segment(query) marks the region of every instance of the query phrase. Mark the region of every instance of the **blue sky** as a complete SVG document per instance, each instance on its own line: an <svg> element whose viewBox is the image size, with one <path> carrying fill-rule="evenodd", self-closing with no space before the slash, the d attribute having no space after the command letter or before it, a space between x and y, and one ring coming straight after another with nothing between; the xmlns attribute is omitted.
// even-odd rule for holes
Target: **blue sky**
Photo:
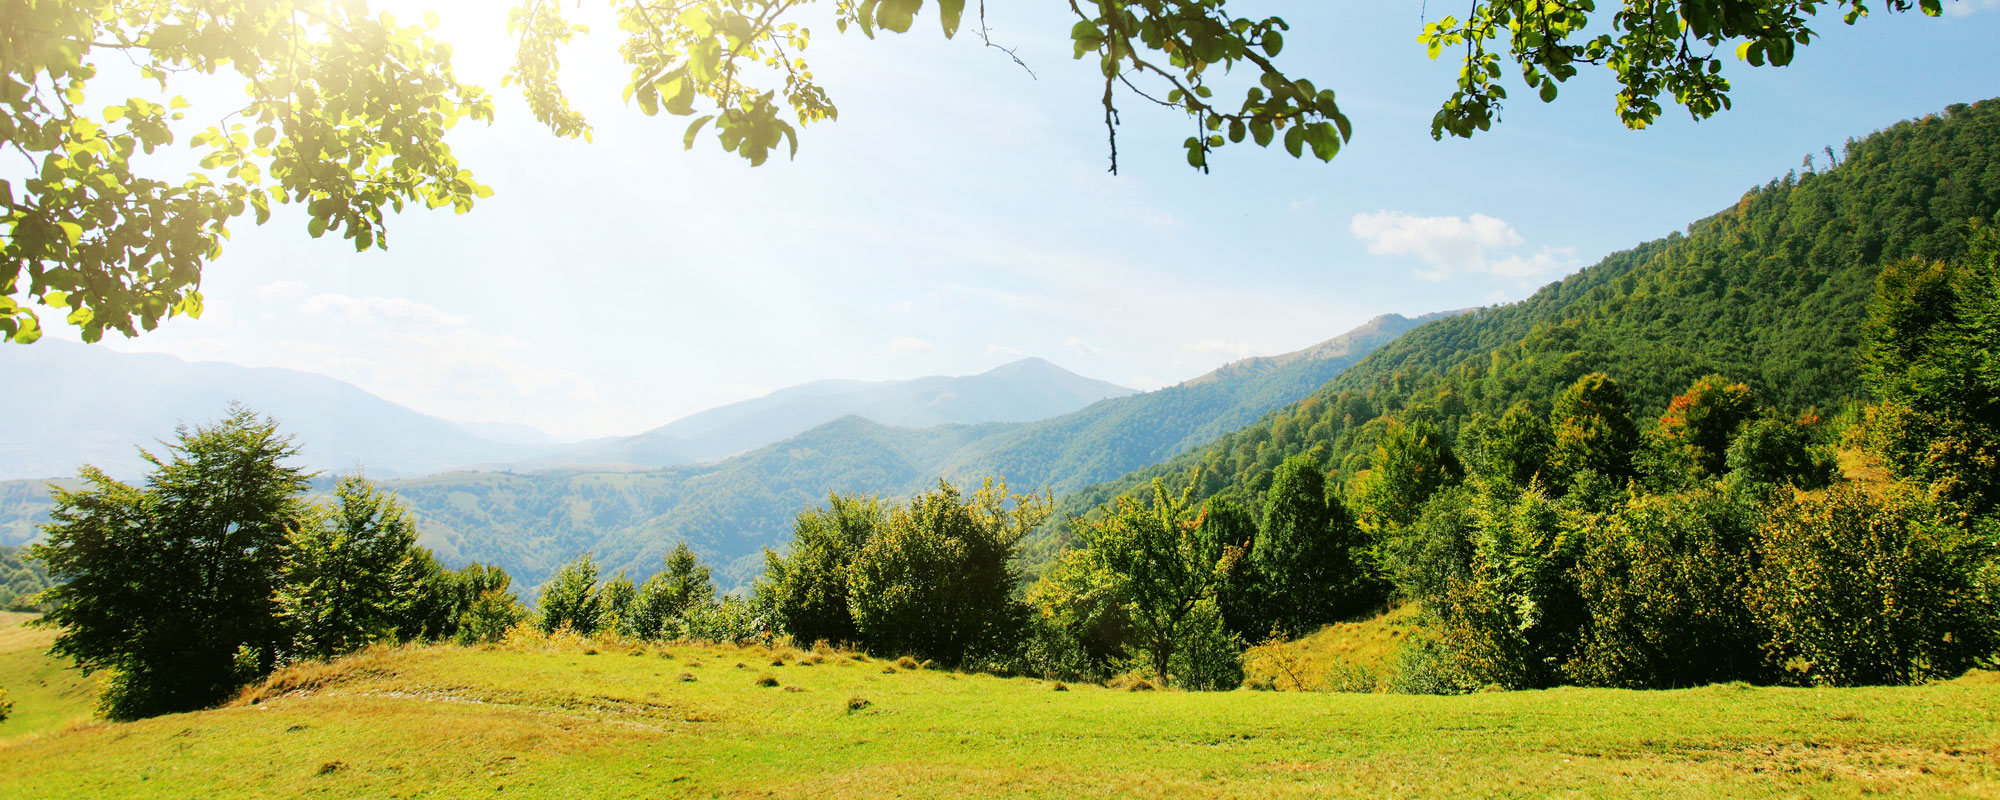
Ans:
<svg viewBox="0 0 2000 800"><path fill-rule="evenodd" d="M203 279L208 313L108 347L326 373L418 410L456 420L520 422L566 437L635 433L696 411L808 380L974 373L1031 354L1083 373L1145 390L1180 381L1237 358L1299 349L1388 311L1409 314L1511 301L1610 252L1683 228L1822 149L1898 121L2000 93L2000 1L1965 0L1942 19L1880 14L1850 29L1829 14L1789 69L1733 69L1735 109L1696 125L1677 107L1644 132L1617 123L1609 77L1588 69L1547 107L1520 90L1495 130L1471 140L1431 141L1427 121L1451 89L1455 64L1427 60L1415 34L1445 7L1385 2L1230 3L1237 14L1280 13L1292 23L1282 64L1336 92L1355 125L1354 141L1329 165L1245 146L1224 149L1208 176L1184 166L1185 117L1126 101L1118 176L1109 176L1094 64L1071 60L1063 3L993 5L994 38L1017 49L1036 77L966 35L945 42L927 15L911 34L869 41L818 25L809 58L840 108L841 121L805 129L798 158L753 169L706 138L690 153L679 146L684 119L646 117L623 104L612 24L571 48L565 85L597 128L594 143L554 139L498 81L510 52L502 4L484 0L397 0L399 17L438 9L462 75L497 93L501 121L452 132L460 159L497 193L469 215L413 211L392 221L389 251L357 254L340 240L308 240L295 213L260 228L244 224Z"/></svg>

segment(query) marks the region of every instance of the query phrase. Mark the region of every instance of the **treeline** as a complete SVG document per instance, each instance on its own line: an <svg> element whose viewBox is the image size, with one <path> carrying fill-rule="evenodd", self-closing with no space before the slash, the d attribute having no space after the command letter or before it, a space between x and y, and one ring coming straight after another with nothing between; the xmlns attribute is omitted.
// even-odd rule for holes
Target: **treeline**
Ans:
<svg viewBox="0 0 2000 800"><path fill-rule="evenodd" d="M26 558L21 548L0 545L0 611L35 612L45 610L37 595L50 585L47 575L38 562L30 558Z"/></svg>
<svg viewBox="0 0 2000 800"><path fill-rule="evenodd" d="M1981 230L1961 263L1908 259L1883 270L1861 337L1863 382L1875 403L1847 406L1836 419L1781 412L1749 385L1716 374L1696 379L1647 421L1611 374L1585 373L1542 403L1519 400L1494 417L1474 412L1452 439L1442 435L1434 406L1385 417L1365 467L1339 482L1309 453L1282 460L1255 506L1228 490L1197 501L1198 474L1177 485L1164 479L1069 523L1076 543L1019 599L1004 589L1021 535L1047 508L1019 497L1008 515L991 487L967 502L949 485L899 506L846 496L799 518L793 547L771 561L759 590L777 628L798 640L841 640L886 653L912 653L950 663L1090 680L1140 668L1162 682L1200 690L1240 684L1246 643L1294 635L1398 601L1420 604L1426 633L1404 649L1396 688L1427 693L1579 684L1656 689L1728 681L1822 685L1913 682L1955 675L2000 653L2000 277L2000 236ZM1858 480L1842 474L1841 453L1857 461Z"/></svg>
<svg viewBox="0 0 2000 800"><path fill-rule="evenodd" d="M286 463L297 451L272 421L239 406L213 425L179 429L163 455L145 454L154 467L142 486L124 484L89 466L82 471L83 488L56 491L46 541L29 548L55 585L38 595L47 612L39 623L59 628L52 651L89 672L107 672L99 711L114 720L209 707L285 663L336 656L379 641L492 640L525 617L504 571L476 564L457 571L444 569L416 540L417 534L403 507L359 477L343 478L327 501L308 501L308 475Z"/></svg>

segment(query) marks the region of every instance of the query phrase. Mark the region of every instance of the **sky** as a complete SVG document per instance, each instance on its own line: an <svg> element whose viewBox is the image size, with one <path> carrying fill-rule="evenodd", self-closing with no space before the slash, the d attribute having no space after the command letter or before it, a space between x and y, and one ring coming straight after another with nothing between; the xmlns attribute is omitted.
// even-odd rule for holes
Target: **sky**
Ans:
<svg viewBox="0 0 2000 800"><path fill-rule="evenodd" d="M1282 14L1291 25L1279 65L1336 92L1355 137L1330 165L1244 144L1223 149L1206 176L1185 166L1186 117L1125 97L1118 175L1110 175L1094 61L1072 61L1065 4L1011 2L988 10L993 39L1014 49L1033 74L965 33L947 42L927 11L910 34L869 40L818 24L808 58L840 110L840 120L803 129L798 157L753 168L706 137L685 152L680 117L649 118L622 101L615 25L600 22L566 52L564 86L595 127L594 142L559 139L537 126L514 91L498 86L511 54L503 3L484 0L374 0L408 21L436 9L459 76L495 93L499 121L462 124L447 137L463 164L496 192L469 214L414 210L391 219L388 250L356 254L345 240L307 238L302 214L283 210L262 228L244 221L202 278L207 310L131 340L112 334L103 347L327 374L419 411L457 421L526 424L566 439L636 433L708 408L820 378L889 379L977 373L1028 355L1140 390L1173 384L1242 357L1289 352L1335 336L1383 313L1415 314L1509 302L1616 251L1687 227L1830 145L2000 90L2000 0L1948 0L1946 17L1879 14L1851 28L1824 14L1818 39L1783 70L1732 65L1734 109L1697 124L1671 105L1657 125L1635 132L1618 123L1610 76L1590 67L1547 106L1518 84L1495 129L1469 140L1432 141L1428 120L1452 90L1456 64L1429 60L1415 35L1446 12L1421 2L1230 2L1236 15ZM52 337L76 338L53 311L42 314Z"/></svg>

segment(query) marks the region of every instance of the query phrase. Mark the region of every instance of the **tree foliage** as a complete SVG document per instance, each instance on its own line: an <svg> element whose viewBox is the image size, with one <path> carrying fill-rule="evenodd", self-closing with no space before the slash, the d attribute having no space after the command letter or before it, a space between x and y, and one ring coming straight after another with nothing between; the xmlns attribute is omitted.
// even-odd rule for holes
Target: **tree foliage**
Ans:
<svg viewBox="0 0 2000 800"><path fill-rule="evenodd" d="M1905 683L1955 676L2000 650L2000 586L1992 585L1995 543L1908 499L1879 500L1850 485L1776 505L1761 528L1760 562L1751 586L1751 608L1770 635L1764 646L1786 681L1814 685Z"/></svg>
<svg viewBox="0 0 2000 800"><path fill-rule="evenodd" d="M260 225L278 204L304 206L312 237L336 230L359 249L386 246L385 214L411 203L465 211L488 192L461 167L442 137L457 121L491 119L492 105L480 89L458 82L450 67L452 48L427 34L428 26L406 26L356 0L118 2L81 0L13 6L0 24L0 140L23 159L20 183L0 180L0 339L26 343L41 335L32 302L61 309L89 342L111 329L131 336L173 314L201 314L200 269L221 251L231 221L250 213ZM243 103L221 108L196 108L171 90L191 82L241 80ZM92 88L128 76L159 87L147 95L92 103ZM183 145L199 160L197 172L178 179L147 154Z"/></svg>
<svg viewBox="0 0 2000 800"><path fill-rule="evenodd" d="M1120 582L1126 613L1139 646L1148 655L1155 675L1162 684L1191 682L1204 689L1216 686L1215 657L1203 651L1190 662L1186 650L1211 646L1218 630L1228 639L1217 598L1229 575L1245 557L1238 520L1226 513L1213 515L1190 501L1192 485L1174 493L1161 481L1155 481L1149 504L1123 498L1108 516L1086 524L1079 537L1101 563ZM1197 667L1192 675L1174 670L1176 662ZM1241 649L1240 641L1227 655L1232 659Z"/></svg>
<svg viewBox="0 0 2000 800"><path fill-rule="evenodd" d="M394 637L410 600L408 587L398 585L398 579L407 577L403 562L413 556L417 533L404 508L357 475L340 480L332 504L310 510L290 533L277 596L279 618L292 631L288 651L297 657L323 659L354 650L370 641Z"/></svg>
<svg viewBox="0 0 2000 800"><path fill-rule="evenodd" d="M1007 495L1005 484L988 481L968 498L949 482L889 510L886 526L868 539L850 565L849 604L857 632L869 649L887 653L905 653L954 665L979 648L1006 644L1022 613L1012 595L1019 576L1012 563L1022 537L1039 525L1048 512L1047 500L1029 495Z"/></svg>
<svg viewBox="0 0 2000 800"><path fill-rule="evenodd" d="M224 699L240 685L272 668L287 640L274 603L288 548L288 533L306 518L304 474L283 462L297 451L272 422L239 407L216 424L179 429L163 455L145 454L155 466L143 489L121 483L88 466L81 472L87 488L57 491L45 542L30 549L58 584L47 592L53 607L42 620L61 629L51 650L89 672L112 670L114 684L104 700L104 712L116 719L201 708Z"/></svg>
<svg viewBox="0 0 2000 800"><path fill-rule="evenodd" d="M1965 504L1972 513L1989 513L2000 508L2000 234L1984 227L1975 234L1972 253L1960 261L1905 260L1883 270L1865 331L1864 355L1867 384L1879 400L1869 424L1873 448L1899 476L1936 487L1947 498Z"/></svg>
<svg viewBox="0 0 2000 800"><path fill-rule="evenodd" d="M566 629L586 637L597 632L606 620L606 599L599 584L599 569L592 555L587 553L564 565L541 587L537 601L538 611L537 624L544 634Z"/></svg>
<svg viewBox="0 0 2000 800"><path fill-rule="evenodd" d="M1727 52L1754 66L1790 64L1796 49L1818 35L1809 25L1822 6L1833 5L1851 25L1871 10L1864 0L1729 2L1701 0L1624 5L1614 12L1598 11L1593 4L1555 4L1513 0L1475 0L1464 18L1449 16L1424 24L1418 37L1433 59L1462 50L1457 90L1432 118L1432 135L1468 136L1490 128L1508 94L1501 81L1505 61L1545 103L1584 65L1606 65L1617 75L1619 116L1628 127L1643 128L1659 117L1663 95L1702 119L1729 107L1730 83L1722 74ZM1351 138L1353 126L1331 90L1278 64L1292 26L1282 17L1236 17L1225 0L1123 0L1069 4L1077 20L1069 32L1075 59L1093 61L1102 81L1101 103L1114 173L1121 97L1185 111L1197 131L1183 142L1187 164L1206 171L1216 149L1248 140L1263 148L1281 141L1289 155L1331 160ZM837 108L803 57L812 33L796 20L812 0L705 0L696 3L608 0L625 40L619 51L632 69L624 93L644 111L692 118L682 135L690 149L707 125L724 148L760 165L781 145L795 155L799 126L837 118ZM510 31L521 38L510 80L521 85L538 118L560 135L589 136L589 127L559 89L560 49L588 31L565 20L555 0L525 0L511 17ZM837 30L908 32L929 5L947 39L958 34L968 10L967 0L837 0L832 14ZM1939 14L1939 0L1886 0L1876 8ZM980 41L1012 55L989 38L984 0L975 0Z"/></svg>

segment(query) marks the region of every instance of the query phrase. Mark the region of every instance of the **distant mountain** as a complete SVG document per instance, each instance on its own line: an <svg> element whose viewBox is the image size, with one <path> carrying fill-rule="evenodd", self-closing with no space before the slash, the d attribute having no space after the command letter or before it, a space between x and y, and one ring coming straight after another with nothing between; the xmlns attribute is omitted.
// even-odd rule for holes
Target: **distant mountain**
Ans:
<svg viewBox="0 0 2000 800"><path fill-rule="evenodd" d="M463 426L392 403L345 382L295 370L185 361L168 355L120 353L101 346L46 340L34 344L0 348L0 405L0 472L0 479L74 476L79 466L88 462L119 478L135 478L148 470L134 446L153 448L180 424L202 424L224 415L230 402L241 401L258 413L274 416L302 449L301 463L311 469L345 471L360 468L378 478L414 475L470 464L517 460L535 454L535 448L485 437Z"/></svg>
<svg viewBox="0 0 2000 800"><path fill-rule="evenodd" d="M1437 315L1412 319L1389 314L1331 341L1284 356L1242 361L1190 382L1152 392L1104 400L1071 413L1040 421L905 428L850 414L780 442L714 463L643 471L554 471L531 474L462 472L390 483L415 512L429 544L449 562L484 560L498 562L531 588L563 561L589 550L610 570L626 569L640 579L658 568L661 558L676 542L685 541L715 566L724 588L744 584L762 568L761 549L785 544L795 514L838 491L904 497L934 484L942 476L966 482L993 475L1005 477L1015 490L1069 492L1174 455L1303 396L1370 352ZM1032 361L1022 368L1047 369Z"/></svg>
<svg viewBox="0 0 2000 800"><path fill-rule="evenodd" d="M936 376L896 381L822 380L776 391L766 396L701 412L642 434L587 442L517 467L529 470L581 465L604 466L661 467L717 460L785 439L847 415L859 416L889 426L907 427L1038 420L1074 411L1103 399L1131 395L1135 390L1079 376L1041 358L1025 358L977 375L957 377Z"/></svg>

